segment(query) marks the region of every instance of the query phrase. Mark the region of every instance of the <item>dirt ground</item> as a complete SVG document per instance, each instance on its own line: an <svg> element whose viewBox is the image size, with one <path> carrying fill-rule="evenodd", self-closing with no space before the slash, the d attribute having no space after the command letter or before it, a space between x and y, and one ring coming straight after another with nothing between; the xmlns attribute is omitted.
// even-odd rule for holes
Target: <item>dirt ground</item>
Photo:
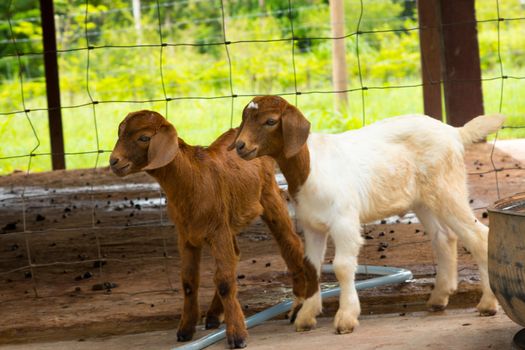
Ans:
<svg viewBox="0 0 525 350"><path fill-rule="evenodd" d="M14 174L0 178L0 344L49 340L71 340L176 328L181 311L182 299L178 278L180 262L176 247L176 231L166 218L164 199L156 184L144 173L122 179L113 176L107 169L92 170L62 171L39 174ZM413 215L400 220L392 219L382 223L367 224L364 229L366 244L359 258L361 264L397 266L412 269L415 279L409 283L372 289L359 292L364 315L421 311L432 287L435 269L428 237ZM291 296L290 281L275 244L264 224L258 220L239 235L241 258L238 270L239 298L247 316L277 303ZM525 171L522 167L525 151L525 141L505 148L505 142L499 141L493 157L495 167L505 169L497 173L499 187L490 158L492 144L476 144L466 153L471 204L480 220L487 223L485 208L498 198L497 187L501 198L525 190ZM479 297L479 276L470 256L464 249L459 249L459 270L460 282L458 293L451 298L451 308L474 307ZM206 250L203 257L200 297L202 312L206 310L213 293L213 262ZM337 299L325 301L324 315L332 315L337 307ZM334 285L334 276L324 276L324 285ZM327 263L333 258L333 248L330 243L326 258Z"/></svg>
<svg viewBox="0 0 525 350"><path fill-rule="evenodd" d="M502 313L492 317L478 317L474 309L456 309L456 310L437 313L418 312L414 313L402 313L368 316L361 317L360 326L351 334L340 335L334 334L331 318L319 318L317 327L310 332L295 333L292 326L285 320L270 321L251 329L248 341L248 348L260 350L289 349L318 350L329 345L331 349L343 349L376 350L380 349L397 350L419 350L423 349L434 350L476 350L483 349L506 350L512 349L512 337L521 328ZM9 345L0 346L0 350L81 350L100 349L125 350L147 350L151 349L166 350L171 349L180 344L176 342L176 329L136 334L58 342ZM226 340L222 340L207 348L213 350L227 349ZM208 331L198 330L196 337L204 336Z"/></svg>

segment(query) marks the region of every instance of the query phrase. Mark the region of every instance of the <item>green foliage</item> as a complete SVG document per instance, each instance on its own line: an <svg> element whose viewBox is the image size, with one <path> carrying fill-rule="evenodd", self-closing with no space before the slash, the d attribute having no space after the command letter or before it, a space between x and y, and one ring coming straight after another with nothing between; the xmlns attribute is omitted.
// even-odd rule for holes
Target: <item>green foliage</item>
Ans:
<svg viewBox="0 0 525 350"><path fill-rule="evenodd" d="M95 106L62 109L66 152L81 152L111 149L116 139L116 126L129 111L145 108L157 109L173 121L182 137L191 143L207 144L232 125L238 125L241 111L251 97L235 98L232 112L230 93L230 60L233 92L240 95L295 92L295 83L298 91L332 91L332 41L323 38L331 37L329 8L327 0L293 0L290 14L288 0L224 0L225 26L228 54L224 42L221 0L174 0L157 4L157 0L141 0L141 30L136 30L130 0L89 0L87 8L85 0L55 0L58 49L71 50L93 45L110 47L65 52L58 55L59 62L62 106L88 105L92 99L103 102ZM323 93L298 95L297 103L312 122L313 130L335 132L357 128L383 118L406 113L422 113L422 88L376 89L390 86L420 84L420 57L415 2L402 0L365 1L362 15L360 2L347 0L345 4L345 39L349 86L349 104L347 109L339 113L334 112L334 95ZM10 40L14 36L18 52L42 52L40 17L36 0L14 0L8 10L9 1L0 3L0 35L6 40L0 40L0 112L23 111L18 60L14 57L3 57L17 52ZM481 60L484 78L501 76L498 48L502 58L504 75L525 76L524 36L525 21L486 21L497 17L495 2L491 0L477 0L477 18L485 21L478 25ZM46 111L0 117L0 138L15 141L2 143L0 157L50 152ZM30 109L46 109L42 58L37 56L21 56L23 91L26 107ZM525 80L507 79L504 86L502 112L509 115L507 125L524 125L525 98ZM31 171L49 170L49 156L0 160L0 173L27 168L31 159ZM501 80L490 80L483 84L486 112L499 111ZM108 154L69 155L66 160L69 168L106 165ZM511 18L525 17L525 9L516 1L500 1L500 17ZM220 99L198 100L177 100L167 103L138 102L154 99L162 100L167 97L203 97L226 96ZM498 137L525 137L523 129L504 130ZM138 43L159 45L159 24L162 30L162 42L171 44L164 47L130 47ZM361 96L361 79L369 89ZM138 101L134 103L104 103L104 101ZM291 21L296 42L281 39L292 38ZM6 18L11 18L12 32ZM290 102L295 103L295 96L291 95ZM162 64L163 81L160 74Z"/></svg>

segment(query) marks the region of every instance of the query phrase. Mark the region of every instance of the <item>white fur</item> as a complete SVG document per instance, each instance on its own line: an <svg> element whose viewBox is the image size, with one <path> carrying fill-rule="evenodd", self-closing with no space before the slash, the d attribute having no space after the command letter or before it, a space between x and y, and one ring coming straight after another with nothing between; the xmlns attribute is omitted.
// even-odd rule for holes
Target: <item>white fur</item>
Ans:
<svg viewBox="0 0 525 350"><path fill-rule="evenodd" d="M247 108L250 109L258 109L258 104L252 101L248 104Z"/></svg>
<svg viewBox="0 0 525 350"><path fill-rule="evenodd" d="M425 116L409 115L385 120L358 130L333 135L323 134L310 134L307 143L310 154L310 175L296 194L296 214L304 229L305 237L306 255L318 270L323 259L327 234L331 236L336 248L334 270L341 286L340 305L335 320L335 326L338 333L351 332L358 323L360 307L354 281L358 254L363 242L360 232L361 224L413 210L432 237L434 253L437 257L438 271L435 287L429 300L429 306L440 309L447 305L449 295L456 289L457 281L456 242L458 236L469 250L480 268L483 296L478 308L483 313L489 313L496 310L497 304L489 285L487 271L487 228L476 220L469 206L464 161L464 145L497 130L503 122L503 116L477 117L464 128L455 128ZM315 317L320 311L320 297L316 295L306 300L296 319L296 329L301 330L315 324Z"/></svg>

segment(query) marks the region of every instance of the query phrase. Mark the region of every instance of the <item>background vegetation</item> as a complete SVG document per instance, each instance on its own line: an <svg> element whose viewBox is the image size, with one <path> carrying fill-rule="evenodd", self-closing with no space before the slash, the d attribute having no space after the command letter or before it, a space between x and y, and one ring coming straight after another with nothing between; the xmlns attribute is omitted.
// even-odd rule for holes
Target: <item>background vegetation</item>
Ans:
<svg viewBox="0 0 525 350"><path fill-rule="evenodd" d="M118 122L130 111L147 108L161 111L175 124L181 137L191 143L207 144L228 128L239 124L240 112L251 97L238 97L232 102L231 98L210 98L230 95L230 66L223 40L221 0L181 0L141 1L141 28L137 29L130 0L89 0L87 8L85 0L55 0L58 45L60 50L59 63L62 106L88 105L92 98L101 104L62 109L66 152L70 153L111 149L115 141ZM294 47L296 75L294 80L291 41L278 40L291 37L288 0L224 0L226 39L235 43L228 46L231 63L232 87L235 94L242 95L294 92L296 78L298 91L331 91L331 40L321 38L331 36L328 0L292 0L292 17L295 37L315 39L297 41ZM352 36L345 40L350 89L360 87L356 48L358 42L363 86L382 88L365 91L363 108L360 90L349 93L349 108L342 113L334 112L334 95L322 93L299 95L296 103L312 122L314 131L336 132L358 127L386 117L407 113L422 113L422 87L405 87L420 84L420 61L415 0L363 0L364 10L359 30L381 32ZM18 60L14 53L42 52L42 34L37 0L14 0L0 2L0 113L26 109L46 108L42 55L24 55ZM500 38L498 42L498 21L485 21L497 18L496 0L477 0L477 13L483 78L501 77L498 52L499 41L504 75L525 77L525 19L500 21ZM23 113L0 116L1 158L50 151L46 111L32 111L27 116ZM509 116L508 125L525 125L525 79L505 79L501 111ZM501 79L484 81L485 111L498 112L501 96ZM108 153L98 157L94 154L70 155L66 158L68 168L105 166ZM519 0L499 1L500 18L525 18L525 5ZM345 27L348 34L356 32L360 13L360 1L345 1ZM27 169L29 157L0 160L0 173ZM38 156L31 159L31 171L50 170L50 156ZM162 47L154 47L132 47L137 44L160 44L159 23L164 43L189 45ZM209 99L174 100L170 102L138 102L153 99L162 100L167 97L204 97ZM501 132L500 137L525 137L523 128ZM86 51L87 41L97 49ZM22 69L23 87L17 76ZM164 90L160 72L160 62L164 80ZM295 103L295 95L288 98ZM10 16L12 31L7 20Z"/></svg>

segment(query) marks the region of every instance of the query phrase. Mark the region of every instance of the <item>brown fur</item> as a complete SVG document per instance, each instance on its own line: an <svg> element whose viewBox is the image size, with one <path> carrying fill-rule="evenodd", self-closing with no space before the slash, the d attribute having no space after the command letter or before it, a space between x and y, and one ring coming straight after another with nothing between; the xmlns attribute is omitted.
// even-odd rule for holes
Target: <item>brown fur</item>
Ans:
<svg viewBox="0 0 525 350"><path fill-rule="evenodd" d="M217 289L206 318L206 328L218 328L223 312L227 330L228 343L233 347L244 347L247 335L242 309L237 299L236 270L239 253L235 235L260 215L267 224L275 238L293 278L293 292L299 300L304 300L307 291L318 287L314 272L304 272L302 242L294 231L285 205L274 177L274 162L267 156L246 163L233 152L228 152L226 147L234 141L236 130L228 130L207 148L190 146L177 136L175 128L158 113L144 110L129 114L119 126L119 139L113 151L110 162L113 171L120 176L143 170L155 178L166 193L169 216L178 229L178 244L182 262L181 275L183 290L185 294L183 313L178 332L178 341L186 341L192 339L199 317L198 296L199 274L199 264L202 247L205 243L209 245L216 262L215 284ZM152 139L138 140L144 136ZM308 283L305 276L313 279Z"/></svg>
<svg viewBox="0 0 525 350"><path fill-rule="evenodd" d="M260 156L270 156L276 160L288 183L290 194L294 197L300 187L308 178L310 166L310 156L306 142L310 129L310 123L297 108L278 96L258 96L252 100L258 108L249 108L249 104L244 110L241 124L235 141L230 145L229 149L236 148L239 155L246 160L250 160ZM278 122L274 126L265 124L270 118Z"/></svg>

